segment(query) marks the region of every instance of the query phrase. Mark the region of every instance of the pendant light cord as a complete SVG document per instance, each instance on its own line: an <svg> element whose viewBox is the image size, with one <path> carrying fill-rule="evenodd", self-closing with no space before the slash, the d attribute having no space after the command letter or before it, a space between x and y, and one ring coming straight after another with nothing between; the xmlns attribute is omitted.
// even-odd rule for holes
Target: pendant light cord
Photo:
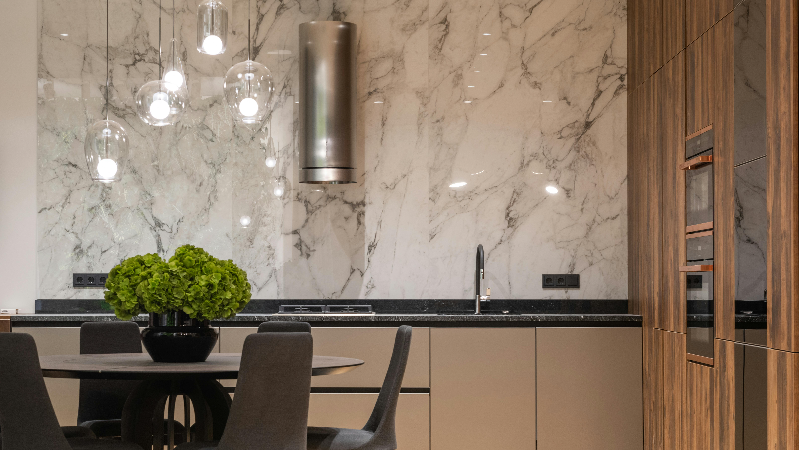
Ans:
<svg viewBox="0 0 800 450"><path fill-rule="evenodd" d="M159 69L159 79L163 78L162 67L162 63L161 56L162 50L161 46L162 24L162 4L161 0L159 0L159 28L158 35L159 33L158 45L158 49L159 55L158 53Z"/></svg>
<svg viewBox="0 0 800 450"><path fill-rule="evenodd" d="M175 63L176 55L177 50L175 46L175 1L173 0L172 3L172 40L171 44L172 56L172 70L176 70L176 61Z"/></svg>
<svg viewBox="0 0 800 450"><path fill-rule="evenodd" d="M107 23L106 21L107 29L107 44L106 48L107 52L107 68L106 91L106 99L105 112L106 120L108 120L109 114L110 79L109 60L109 8L110 2L107 0Z"/></svg>
<svg viewBox="0 0 800 450"><path fill-rule="evenodd" d="M248 0L248 60L251 60L251 4L250 0Z"/></svg>

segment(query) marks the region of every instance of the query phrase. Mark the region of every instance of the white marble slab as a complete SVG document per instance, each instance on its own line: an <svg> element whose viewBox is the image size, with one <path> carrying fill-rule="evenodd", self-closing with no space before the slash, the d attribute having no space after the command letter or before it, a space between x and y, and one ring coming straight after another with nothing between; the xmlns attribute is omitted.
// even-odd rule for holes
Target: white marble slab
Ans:
<svg viewBox="0 0 800 450"><path fill-rule="evenodd" d="M107 188L90 182L83 158L84 129L102 115L105 74L105 1L94 0L76 5L59 0L42 0L39 81L39 285L41 298L96 298L101 292L70 289L72 271L107 271L123 258L151 251L170 257L176 247L188 243L199 245L221 258L231 258L248 272L255 298L460 298L472 295L474 249L479 242L486 246L489 283L496 298L626 298L626 12L623 0L514 1L460 0L253 2L254 58L272 69L278 93L270 127L255 131L234 127L222 99L221 80L229 66L247 57L247 1L226 1L233 19L227 53L216 58L198 54L194 41L196 4L176 1L177 34L187 66L191 110L177 127L152 128L139 121L132 108L136 88L157 75L158 3L111 0L111 115L130 132L132 158L122 182ZM310 20L348 20L359 26L359 183L347 187L297 184L297 25ZM540 273L571 272L583 275L580 291L541 291ZM171 2L163 4L165 43L171 34ZM269 136L276 146L274 169L264 164ZM559 187L555 196L543 191L548 184Z"/></svg>

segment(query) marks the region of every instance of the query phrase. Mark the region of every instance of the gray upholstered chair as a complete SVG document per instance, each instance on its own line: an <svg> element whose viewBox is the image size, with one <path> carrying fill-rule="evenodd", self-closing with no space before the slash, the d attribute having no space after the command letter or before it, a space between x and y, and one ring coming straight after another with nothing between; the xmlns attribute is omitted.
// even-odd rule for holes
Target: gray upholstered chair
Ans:
<svg viewBox="0 0 800 450"><path fill-rule="evenodd" d="M0 438L3 450L82 450L87 449L126 450L143 450L135 444L115 441L104 441L87 437L67 439L59 426L57 418L46 389L34 340L30 335L22 333L0 333Z"/></svg>
<svg viewBox="0 0 800 450"><path fill-rule="evenodd" d="M139 381L117 380L80 380L78 422L81 426L89 429L99 438L119 438L121 434L121 420L124 404L129 395L138 385ZM139 326L133 322L89 322L82 324L80 332L80 354L142 353L142 347ZM174 429L176 443L184 442L184 427L176 421ZM65 436L72 437L69 430L65 429ZM165 421L164 428L166 433L168 422Z"/></svg>
<svg viewBox="0 0 800 450"><path fill-rule="evenodd" d="M395 429L395 419L397 404L410 349L412 330L411 326L403 325L398 329L390 364L376 404L370 417L365 426L361 430L319 427L308 427L308 449L319 450L392 450L397 448Z"/></svg>
<svg viewBox="0 0 800 450"><path fill-rule="evenodd" d="M282 321L273 321L269 322L264 322L259 325L258 330L259 333L270 332L311 332L310 324L306 322Z"/></svg>
<svg viewBox="0 0 800 450"><path fill-rule="evenodd" d="M313 341L310 333L280 332L252 334L245 339L237 384L228 421L220 441L216 443L193 442L180 445L175 450L190 450L212 448L223 450L306 450L306 436L313 354Z"/></svg>

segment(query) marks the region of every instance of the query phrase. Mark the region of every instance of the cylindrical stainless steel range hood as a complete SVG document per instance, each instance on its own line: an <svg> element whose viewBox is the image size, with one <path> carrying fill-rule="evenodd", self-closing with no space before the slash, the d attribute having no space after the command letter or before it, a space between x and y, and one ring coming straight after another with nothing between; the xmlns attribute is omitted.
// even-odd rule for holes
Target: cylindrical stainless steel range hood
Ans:
<svg viewBox="0 0 800 450"><path fill-rule="evenodd" d="M355 183L357 179L355 163L356 135L356 89L357 29L354 23L334 21L314 21L300 24L299 68L300 76L299 100L300 110L299 114L300 124L299 149L300 183L329 184Z"/></svg>

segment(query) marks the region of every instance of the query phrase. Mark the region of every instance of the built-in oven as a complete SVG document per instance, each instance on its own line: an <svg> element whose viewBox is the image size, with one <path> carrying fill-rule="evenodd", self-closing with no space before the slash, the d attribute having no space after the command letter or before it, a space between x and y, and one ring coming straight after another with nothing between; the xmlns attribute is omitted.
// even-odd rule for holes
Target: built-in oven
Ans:
<svg viewBox="0 0 800 450"><path fill-rule="evenodd" d="M678 167L685 172L686 237L686 262L679 269L686 276L687 352L687 359L704 364L713 365L714 351L714 190L713 151L714 134L713 128L709 126L687 137L685 159Z"/></svg>

